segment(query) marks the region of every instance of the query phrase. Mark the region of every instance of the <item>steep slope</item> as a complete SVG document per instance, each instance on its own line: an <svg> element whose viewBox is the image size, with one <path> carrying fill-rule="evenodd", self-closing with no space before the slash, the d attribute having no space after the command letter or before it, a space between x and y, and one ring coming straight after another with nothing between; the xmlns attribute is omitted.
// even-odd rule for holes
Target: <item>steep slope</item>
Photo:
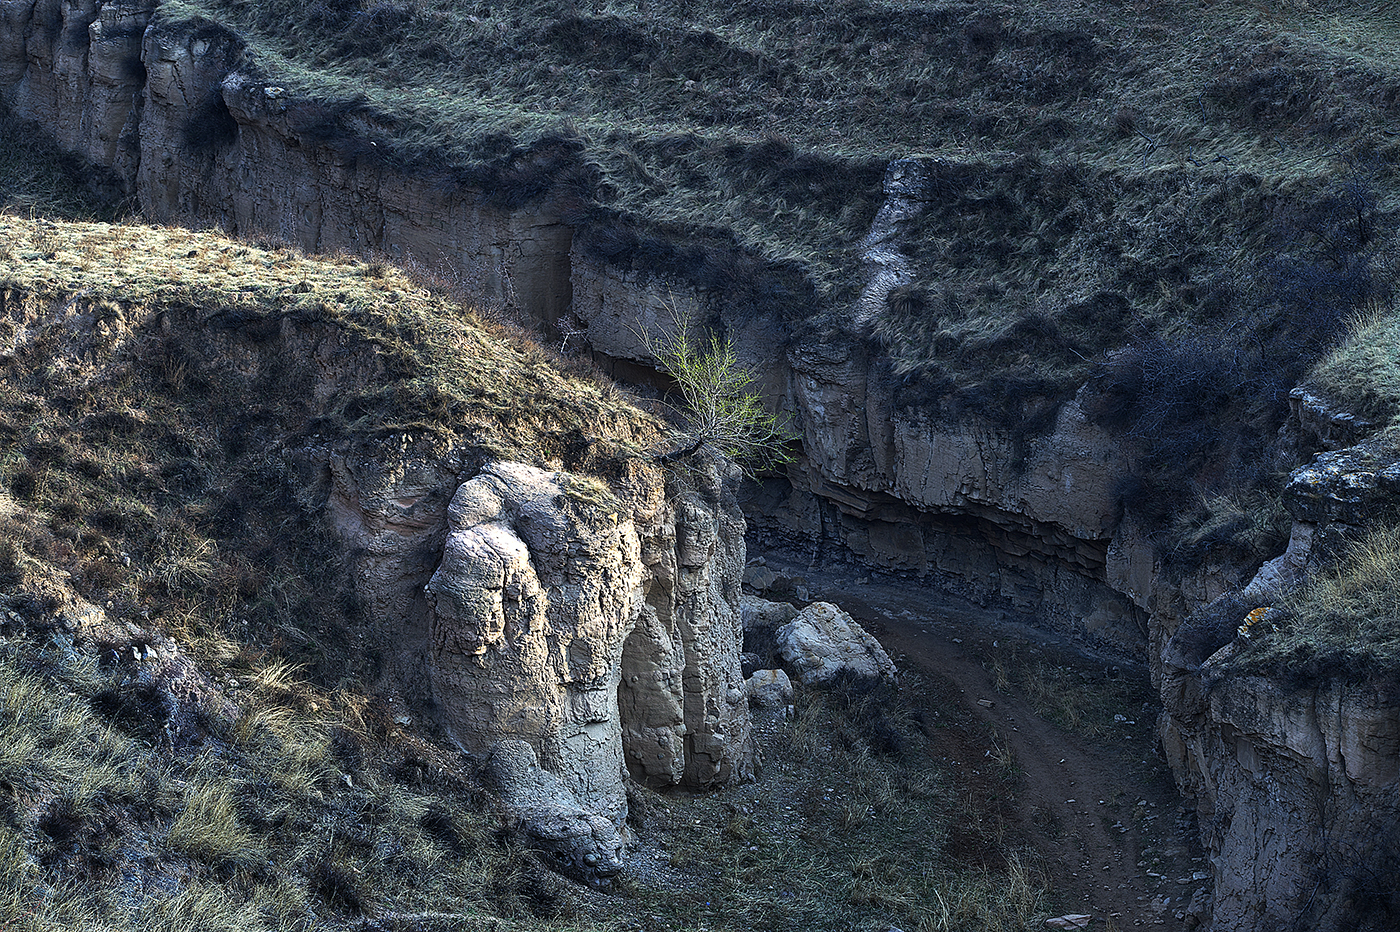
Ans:
<svg viewBox="0 0 1400 932"><path fill-rule="evenodd" d="M676 312L733 336L775 406L790 413L804 435L794 468L749 494L755 542L814 550L834 548L924 577L1107 649L1147 659L1174 703L1175 663L1161 654L1196 607L1245 586L1288 537L1281 478L1329 446L1355 444L1365 425L1324 413L1347 401L1291 391L1360 313L1388 302L1394 251L1396 70L1393 13L1343 4L1095 5L857 5L825 13L801 4L678 13L660 4L631 17L552 7L521 13L383 4L365 10L237 4L152 7L49 3L12 8L6 98L122 179L152 218L279 236L312 249L379 250L459 275L492 301L517 304L561 340L622 371L646 376L653 363L636 328L664 326ZM1194 699L1168 727L1197 732L1197 762L1181 752L1182 784L1195 793L1250 716L1209 723ZM765 100L787 138L763 138L744 107L729 127L717 116L736 96ZM1268 923L1256 900L1227 915ZM1376 407L1368 376L1356 391L1368 417ZM1254 722L1261 747L1291 745ZM807 55L807 74L774 63Z"/></svg>
<svg viewBox="0 0 1400 932"><path fill-rule="evenodd" d="M802 695L799 718L765 721L767 745L783 764L736 796L658 795L645 786L720 787L749 779L755 766L746 697L737 678L737 587L745 558L731 475L719 462L660 472L663 426L606 381L561 371L562 359L422 288L389 265L322 258L185 230L4 216L0 328L0 903L18 929L214 929L709 928L914 926L941 895L950 929L1015 928L1046 915L1041 878L1024 870L987 872L963 863L945 799L985 792L948 765L947 736L923 726L931 698ZM500 787L498 767L484 770L509 802L498 816L481 765L522 740L554 780ZM885 737L865 753L833 754L829 735L860 746L872 713ZM613 888L606 896L543 871L532 850L568 875ZM555 787L549 812L520 810L536 784ZM987 858L1003 863L1012 841L986 841ZM620 876L614 847L633 839ZM839 806L814 802L842 786Z"/></svg>

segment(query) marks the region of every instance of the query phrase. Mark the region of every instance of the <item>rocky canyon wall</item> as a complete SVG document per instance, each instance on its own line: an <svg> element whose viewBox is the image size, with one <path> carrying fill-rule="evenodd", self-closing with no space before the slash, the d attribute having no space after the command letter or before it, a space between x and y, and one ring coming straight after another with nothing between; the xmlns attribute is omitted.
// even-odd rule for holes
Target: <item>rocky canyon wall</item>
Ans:
<svg viewBox="0 0 1400 932"><path fill-rule="evenodd" d="M1123 454L1073 408L1024 455L1010 455L1011 437L979 421L931 425L898 404L876 359L849 336L794 339L776 314L723 302L684 283L611 265L578 246L556 198L546 193L521 206L505 207L460 178L401 168L375 151L390 142L391 128L359 115L330 133L326 106L296 97L251 66L237 37L213 25L168 28L153 17L154 4L101 4L91 0L6 0L0 90L15 112L49 126L64 145L120 175L149 219L279 237L309 250L377 252L450 273L490 300L514 304L567 341L573 334L622 375L644 375L654 363L638 335L639 327L665 327L676 313L724 329L771 405L791 413L802 434L804 454L788 477L792 495L754 497L750 513L773 537L825 538L863 558L921 575L939 573L977 598L992 599L1119 653L1136 654L1145 642L1145 615L1108 582L1114 516L1111 481ZM892 168L883 223L891 227L920 204L920 162L912 160ZM887 241L875 230L868 252L873 293L899 279ZM550 153L533 153L530 169L548 175Z"/></svg>
<svg viewBox="0 0 1400 932"><path fill-rule="evenodd" d="M941 420L900 401L899 387L859 329L795 336L776 314L720 300L686 282L610 264L588 250L549 191L513 207L454 176L400 168L375 152L392 131L364 115L349 136L328 133L326 111L250 68L237 37L217 28L152 26L153 4L101 4L91 0L0 0L0 91L14 111L43 123L64 145L120 176L151 219L280 237L309 250L375 251L463 277L488 300L513 304L625 375L647 374L655 365L637 328L665 328L679 314L729 334L771 405L792 415L802 447L787 476L752 489L745 504L759 542L830 548L960 590L1152 667L1167 702L1163 741L1183 788L1196 799L1216 875L1217 929L1263 931L1302 915L1342 924L1349 893L1323 890L1309 864L1332 863L1332 878L1356 877L1395 789L1396 719L1393 697L1325 685L1291 692L1259 679L1213 679L1209 662L1172 653L1172 638L1188 609L1251 583L1244 568L1212 565L1169 579L1149 529L1122 515L1114 489L1132 454L1070 401L1042 434L1020 438L976 415ZM522 735L572 790L617 821L623 770L658 783L718 784L747 775L753 766L737 663L737 586L743 563L742 526L731 477L712 470L693 481L609 491L622 507L582 508L567 478L508 463L466 465L397 451L327 458L332 519L356 553L365 602L401 634L403 678L429 683L447 728L471 751ZM867 280L850 316L856 321L910 274L896 243L901 223L938 204L919 182L926 166L912 159L891 165L885 205L866 244ZM1270 570L1288 577L1350 504L1297 486L1295 544ZM1320 415L1300 397L1291 428L1347 449L1365 434L1355 423ZM1334 450L1311 468L1351 475ZM551 153L533 153L531 169L548 177ZM1390 494L1388 472L1370 483Z"/></svg>
<svg viewBox="0 0 1400 932"><path fill-rule="evenodd" d="M737 471L719 460L690 475L668 478L651 469L624 488L610 489L595 480L511 462L491 462L474 471L444 454L383 450L374 455L332 456L325 500L333 525L356 557L358 587L376 627L391 644L389 684L429 708L455 742L481 760L503 741L521 738L584 806L621 827L626 814L625 776L654 785L713 786L753 777L754 751L739 655L743 637L737 602L744 563L743 520L736 503Z"/></svg>
<svg viewBox="0 0 1400 932"><path fill-rule="evenodd" d="M1237 628L1254 608L1267 613L1310 574L1323 570L1373 523L1395 515L1400 500L1400 453L1384 435L1365 436L1349 413L1321 410L1313 397L1295 391L1290 429L1305 434L1305 442L1330 447L1293 471L1283 495L1294 520L1289 546L1250 578L1208 580L1209 572L1196 573L1197 598L1185 601L1185 608L1205 606L1183 622L1170 610L1154 616L1158 648L1155 668L1164 704L1160 725L1163 747L1184 795L1195 803L1203 841L1214 872L1213 929L1235 932L1269 932L1276 929L1391 929L1395 916L1394 883L1400 872L1400 698L1394 687L1357 680L1338 670L1331 678L1241 675L1230 664L1248 644ZM1223 632L1206 637L1211 622L1225 622Z"/></svg>

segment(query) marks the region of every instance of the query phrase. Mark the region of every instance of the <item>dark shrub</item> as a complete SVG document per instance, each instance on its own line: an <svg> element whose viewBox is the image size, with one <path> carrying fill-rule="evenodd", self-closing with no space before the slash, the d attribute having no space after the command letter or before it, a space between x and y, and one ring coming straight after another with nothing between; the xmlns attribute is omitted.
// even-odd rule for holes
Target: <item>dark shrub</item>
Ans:
<svg viewBox="0 0 1400 932"><path fill-rule="evenodd" d="M152 738L161 735L170 719L173 704L167 692L154 684L137 682L126 686L115 686L102 690L91 698L90 704L93 711L130 733L139 737Z"/></svg>
<svg viewBox="0 0 1400 932"><path fill-rule="evenodd" d="M314 863L307 873L308 888L328 906L342 913L359 914L363 912L364 906L363 898L353 874L343 866L327 858Z"/></svg>
<svg viewBox="0 0 1400 932"><path fill-rule="evenodd" d="M1236 593L1224 595L1193 613L1178 629L1169 641L1168 652L1175 652L1180 659L1192 667L1198 665L1218 650L1234 640L1239 626L1255 605L1243 599Z"/></svg>

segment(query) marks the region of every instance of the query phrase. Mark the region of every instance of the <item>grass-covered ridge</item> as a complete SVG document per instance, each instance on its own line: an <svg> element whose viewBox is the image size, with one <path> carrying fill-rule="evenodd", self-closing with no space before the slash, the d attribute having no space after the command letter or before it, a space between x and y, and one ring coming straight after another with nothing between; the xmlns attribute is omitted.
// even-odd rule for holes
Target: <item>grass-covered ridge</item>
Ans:
<svg viewBox="0 0 1400 932"><path fill-rule="evenodd" d="M1351 316L1389 293L1400 199L1400 140L1387 129L1400 114L1400 27L1386 5L1336 2L1089 3L748 0L744 3L540 0L507 6L449 0L165 0L154 13L157 29L210 28L244 48L241 70L283 90L286 128L303 144L335 146L347 160L387 161L432 183L462 183L506 211L545 201L573 229L576 248L609 264L707 292L733 321L760 311L784 316L797 339L851 329L851 304L867 278L861 259L890 159L919 156L937 163L925 210L893 237L913 276L853 338L870 341L908 417L989 417L1021 440L1042 433L1086 381L1092 417L1140 447L1141 463L1122 498L1153 521L1170 521L1176 503L1265 483L1259 468L1286 412L1287 392L1344 333Z"/></svg>
<svg viewBox="0 0 1400 932"><path fill-rule="evenodd" d="M410 425L435 434L464 434L499 452L541 462L558 461L564 446L595 440L640 449L658 427L604 380L570 379L557 370L563 363L520 334L482 321L456 302L436 296L389 264L346 257L309 259L287 248L259 248L213 234L178 229L0 216L0 236L8 319L0 322L0 338L28 353L41 335L29 329L42 318L42 305L68 303L91 314L95 344L117 365L141 359L161 341L153 328L165 315L247 335L256 342L316 327L342 331L361 357L353 362L377 370L372 380L351 369L355 390L327 398L317 414L366 434L388 434ZM177 368L197 360L174 358L166 361ZM192 367L183 374L197 382L204 376ZM285 400L304 402L279 384Z"/></svg>
<svg viewBox="0 0 1400 932"><path fill-rule="evenodd" d="M1375 309L1369 314L1358 319L1346 340L1323 358L1310 374L1308 384L1345 410L1382 429L1400 428L1400 315L1389 310Z"/></svg>
<svg viewBox="0 0 1400 932"><path fill-rule="evenodd" d="M858 283L857 248L879 206L881 171L891 158L922 154L945 157L972 175L1001 164L1012 177L968 188L971 203L953 205L953 226L921 243L921 286L955 290L964 305L987 300L1004 307L1086 299L1076 229L1093 225L1117 242L1139 292L1131 300L1164 306L1256 248L1270 205L1245 203L1244 226L1219 212L1253 187L1267 200L1278 186L1334 173L1351 158L1370 159L1394 146L1373 129L1393 117L1394 62L1386 41L1395 28L1385 14L1336 3L1336 13L1272 4L1151 5L936 2L789 2L695 3L538 1L506 6L444 0L292 1L168 0L157 11L157 23L218 22L248 43L248 67L310 104L294 106L288 118L307 138L331 141L369 132L378 147L353 146L356 157L391 158L437 171L445 164L507 206L544 194L550 184L498 168L520 153L542 145L574 198L569 220L588 232L585 244L607 258L653 272L662 264L713 289L735 272L673 247L677 240L729 243L800 271L815 291L789 297L801 315L846 300ZM1035 278L993 271L967 279L969 261L1039 265Z"/></svg>
<svg viewBox="0 0 1400 932"><path fill-rule="evenodd" d="M377 693L385 638L353 596L352 561L330 531L302 450L337 449L366 456L457 456L461 466L499 455L625 481L657 447L660 426L602 380L560 370L567 363L378 262L308 258L290 250L177 229L0 215L0 732L0 914L15 930L436 930L854 928L1022 929L1049 914L1041 877L1016 859L1014 839L989 830L974 839L979 859L966 861L967 834L948 831L952 795L994 818L1003 783L971 785L946 759L962 759L958 727L930 727L928 709L891 696L804 697L799 718L773 726L786 773L781 792L751 786L741 814L731 798L648 797L637 805L637 832L668 847L606 897L580 891L544 871L501 830L470 764L399 700Z"/></svg>
<svg viewBox="0 0 1400 932"><path fill-rule="evenodd" d="M467 472L496 457L616 479L629 477L659 443L661 426L604 379L561 372L562 361L517 333L483 323L461 305L430 293L389 265L346 258L313 260L287 249L250 246L217 235L184 230L0 216L0 444L0 483L7 566L23 579L29 560L69 572L87 599L124 606L190 638L239 630L264 642L293 643L311 665L340 663L326 652L354 613L348 566L317 512L329 490L306 452L329 446L347 456L435 458Z"/></svg>
<svg viewBox="0 0 1400 932"><path fill-rule="evenodd" d="M1392 690L1400 679L1400 589L1395 584L1400 575L1400 528L1385 523L1369 529L1362 538L1350 545L1333 566L1317 571L1302 587L1282 600L1280 620L1263 631L1256 632L1229 665L1235 670L1282 676L1291 681L1328 681L1383 684Z"/></svg>

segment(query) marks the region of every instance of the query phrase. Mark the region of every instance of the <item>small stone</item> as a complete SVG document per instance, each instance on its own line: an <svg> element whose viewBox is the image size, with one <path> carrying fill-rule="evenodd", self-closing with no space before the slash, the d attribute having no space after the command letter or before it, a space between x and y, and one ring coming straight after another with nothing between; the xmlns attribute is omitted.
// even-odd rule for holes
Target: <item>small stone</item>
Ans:
<svg viewBox="0 0 1400 932"><path fill-rule="evenodd" d="M786 672L780 669L757 670L746 682L749 704L759 708L782 708L790 706L794 693L792 683Z"/></svg>

